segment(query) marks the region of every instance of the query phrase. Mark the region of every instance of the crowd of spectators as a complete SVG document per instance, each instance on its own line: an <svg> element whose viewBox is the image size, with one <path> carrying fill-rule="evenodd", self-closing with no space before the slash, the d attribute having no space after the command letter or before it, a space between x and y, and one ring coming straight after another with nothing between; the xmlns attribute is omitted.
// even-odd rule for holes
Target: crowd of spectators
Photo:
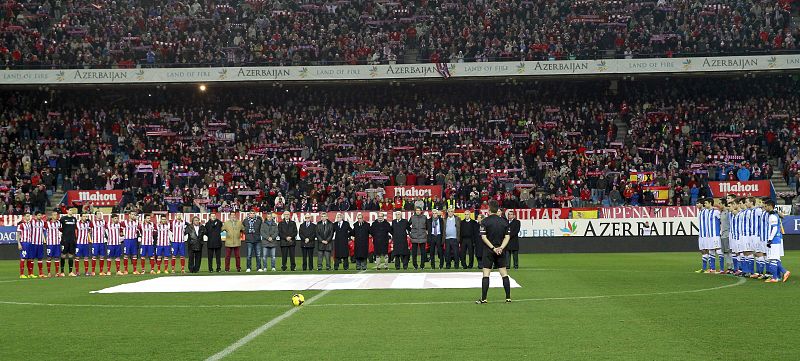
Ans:
<svg viewBox="0 0 800 361"><path fill-rule="evenodd" d="M797 31L790 19L799 12L794 0L659 0L653 1L559 0L449 1L431 0L401 1L196 0L163 2L143 0L8 0L0 4L0 59L4 68L53 68L86 67L284 65L365 64L399 62L457 62L515 60L583 59L614 56L623 57L730 55L774 53L797 50Z"/></svg>
<svg viewBox="0 0 800 361"><path fill-rule="evenodd" d="M771 159L796 178L800 159L800 96L797 78L782 76L753 79L685 79L630 81L483 82L467 86L459 84L288 86L213 86L204 92L182 85L149 90L124 88L0 91L0 214L14 214L30 210L44 210L47 193L56 190L123 189L119 210L134 208L144 211L273 210L336 210L414 208L413 200L383 198L384 185L442 185L444 198L422 202L424 207L472 208L493 197L505 207L555 207L597 205L686 205L709 194L708 180L736 179L739 168L748 167L754 179L768 179L775 170ZM647 186L669 186L669 198L660 203ZM638 176L650 172L653 176L641 181Z"/></svg>

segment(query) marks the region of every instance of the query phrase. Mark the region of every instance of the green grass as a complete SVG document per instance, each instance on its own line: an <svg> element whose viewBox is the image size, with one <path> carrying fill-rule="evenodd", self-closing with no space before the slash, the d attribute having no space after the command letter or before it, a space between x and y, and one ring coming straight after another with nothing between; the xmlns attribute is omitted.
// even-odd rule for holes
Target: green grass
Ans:
<svg viewBox="0 0 800 361"><path fill-rule="evenodd" d="M502 304L502 289L490 289L488 305L472 305L480 290L388 290L332 291L297 312L226 357L232 360L332 360L355 359L384 360L513 360L548 359L575 360L720 360L756 357L760 359L795 360L800 352L800 325L796 320L800 305L800 273L784 285L748 280L740 285L735 277L692 273L699 265L699 255L687 253L641 253L633 254L562 254L521 256L522 269L510 273L523 288L511 290L516 303ZM19 280L17 261L1 261L0 272L0 320L7 336L0 346L1 360L62 360L66 358L86 360L206 359L289 309L290 292L230 292L182 294L89 294L95 290L152 276L139 276ZM800 271L799 252L786 252L785 267ZM319 292L305 291L306 300Z"/></svg>

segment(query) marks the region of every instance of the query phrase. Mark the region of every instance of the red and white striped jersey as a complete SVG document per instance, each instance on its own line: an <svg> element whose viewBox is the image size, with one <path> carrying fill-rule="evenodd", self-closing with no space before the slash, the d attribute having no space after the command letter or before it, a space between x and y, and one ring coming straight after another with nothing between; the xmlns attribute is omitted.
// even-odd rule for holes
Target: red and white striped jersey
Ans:
<svg viewBox="0 0 800 361"><path fill-rule="evenodd" d="M155 227L153 223L145 223L143 222L140 228L141 230L141 245L153 245L154 239L154 235Z"/></svg>
<svg viewBox="0 0 800 361"><path fill-rule="evenodd" d="M77 225L77 244L89 244L89 239L91 231L91 221L79 221Z"/></svg>
<svg viewBox="0 0 800 361"><path fill-rule="evenodd" d="M120 223L116 223L110 222L107 227L107 244L116 246L121 244L123 227Z"/></svg>
<svg viewBox="0 0 800 361"><path fill-rule="evenodd" d="M32 228L31 239L31 244L38 245L43 245L45 238L45 222L41 220L32 220L30 223Z"/></svg>
<svg viewBox="0 0 800 361"><path fill-rule="evenodd" d="M127 220L120 222L122 227L122 235L123 239L137 239L137 232L139 229L139 222L134 220Z"/></svg>
<svg viewBox="0 0 800 361"><path fill-rule="evenodd" d="M156 246L169 246L170 244L171 232L170 228L171 228L169 223L159 223L157 226L157 233Z"/></svg>
<svg viewBox="0 0 800 361"><path fill-rule="evenodd" d="M61 224L60 220L51 220L45 223L45 228L47 232L46 237L46 245L61 245Z"/></svg>
<svg viewBox="0 0 800 361"><path fill-rule="evenodd" d="M185 230L187 225L186 221L180 220L173 221L172 234L172 242L183 242L184 238Z"/></svg>
<svg viewBox="0 0 800 361"><path fill-rule="evenodd" d="M102 220L96 220L92 221L92 228L91 233L92 243L106 243L106 221L101 219Z"/></svg>
<svg viewBox="0 0 800 361"><path fill-rule="evenodd" d="M32 229L31 224L28 222L23 221L18 224L18 228L17 230L20 234L19 242L29 243L31 241L31 237Z"/></svg>

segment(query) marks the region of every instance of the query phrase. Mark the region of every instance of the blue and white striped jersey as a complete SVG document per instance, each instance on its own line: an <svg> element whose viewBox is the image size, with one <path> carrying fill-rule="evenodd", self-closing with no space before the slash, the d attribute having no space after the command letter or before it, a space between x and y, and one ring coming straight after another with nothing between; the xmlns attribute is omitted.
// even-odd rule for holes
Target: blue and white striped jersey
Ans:
<svg viewBox="0 0 800 361"><path fill-rule="evenodd" d="M710 220L709 222L711 227L710 231L712 232L710 236L715 237L720 237L721 233L721 212L717 209L711 209L709 213L710 213Z"/></svg>
<svg viewBox="0 0 800 361"><path fill-rule="evenodd" d="M698 212L698 222L699 234L699 238L703 238L706 237L705 234L705 220L704 215L706 210L705 208L701 208Z"/></svg>
<svg viewBox="0 0 800 361"><path fill-rule="evenodd" d="M702 209L699 214L700 237L719 237L721 228L720 221L720 214L719 210L715 209Z"/></svg>
<svg viewBox="0 0 800 361"><path fill-rule="evenodd" d="M741 239L748 236L746 233L745 229L746 221L746 214L747 210L741 210L738 215L738 230L739 238Z"/></svg>
<svg viewBox="0 0 800 361"><path fill-rule="evenodd" d="M781 244L782 242L783 229L782 224L780 218L777 214L769 214L768 218L769 226L769 230L768 240L773 244Z"/></svg>
<svg viewBox="0 0 800 361"><path fill-rule="evenodd" d="M749 209L744 210L743 215L743 228L742 230L743 236L748 237L754 235L755 233L753 230L754 225L753 220L753 209L747 208Z"/></svg>

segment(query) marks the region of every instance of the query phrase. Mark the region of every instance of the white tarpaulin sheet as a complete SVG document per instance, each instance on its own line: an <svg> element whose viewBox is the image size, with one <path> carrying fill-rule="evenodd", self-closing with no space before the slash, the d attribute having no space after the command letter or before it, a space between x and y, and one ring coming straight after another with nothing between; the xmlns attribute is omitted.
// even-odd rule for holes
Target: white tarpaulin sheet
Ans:
<svg viewBox="0 0 800 361"><path fill-rule="evenodd" d="M338 274L263 275L229 276L207 276L175 277L167 276L119 285L92 292L93 293L151 293L246 291L290 291L313 290L348 290L371 289L447 289L480 288L482 275L480 272L450 272L448 273L402 273ZM490 285L495 288L502 287L502 282L499 273L493 272L491 276ZM514 279L510 277L511 287L516 288L521 287Z"/></svg>

